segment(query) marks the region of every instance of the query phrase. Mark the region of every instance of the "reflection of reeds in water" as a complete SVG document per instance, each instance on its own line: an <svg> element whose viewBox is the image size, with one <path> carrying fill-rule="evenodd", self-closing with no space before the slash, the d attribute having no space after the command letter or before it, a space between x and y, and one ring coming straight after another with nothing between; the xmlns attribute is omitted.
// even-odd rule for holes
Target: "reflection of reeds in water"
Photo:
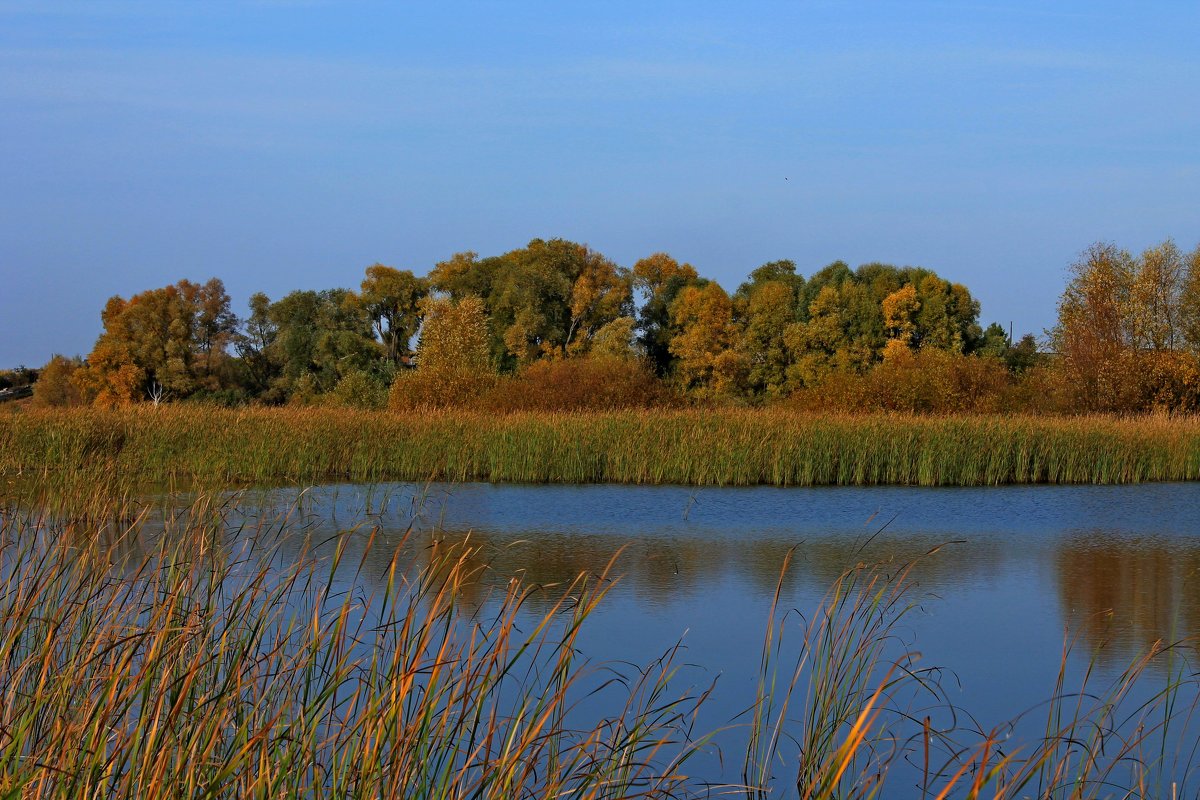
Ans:
<svg viewBox="0 0 1200 800"><path fill-rule="evenodd" d="M463 606L463 593L481 566L468 546L445 541L413 563L405 547L393 547L381 588L354 579L366 561L339 542L325 558L257 549L288 533L288 516L229 533L230 506L206 494L133 544L149 516L126 500L106 506L100 494L73 507L9 507L0 517L0 792L13 797L295 797L596 798L787 794L818 798L883 796L1040 797L1161 796L1170 779L1185 780L1190 752L1175 753L1196 696L1178 668L1167 688L1147 696L1136 691L1150 662L1183 650L1156 647L1107 691L1070 693L1064 677L1047 716L1046 735L1022 748L1005 739L1010 730L973 731L945 706L936 675L894 646L896 623L910 606L906 566L855 566L836 580L823 602L797 618L772 612L766 635L759 688L734 724L747 733L744 785L715 789L688 777L692 757L711 740L693 724L705 694L672 694L673 649L643 670L620 673L581 661L576 638L605 593L606 580L572 579L552 595L512 580L494 597ZM899 766L919 776L912 784L888 783ZM796 662L783 643L800 636ZM530 611L534 591L544 605ZM599 699L606 710L589 718Z"/></svg>
<svg viewBox="0 0 1200 800"><path fill-rule="evenodd" d="M465 412L444 412L409 415L318 409L225 410L181 406L113 411L30 412L0 419L0 475L97 469L156 479L171 475L221 481L405 480L664 483L703 485L994 485L1012 483L1119 483L1155 480L1188 480L1200 477L1200 421L1192 418L1032 418L1024 417L814 416L779 410L735 410L489 415Z"/></svg>

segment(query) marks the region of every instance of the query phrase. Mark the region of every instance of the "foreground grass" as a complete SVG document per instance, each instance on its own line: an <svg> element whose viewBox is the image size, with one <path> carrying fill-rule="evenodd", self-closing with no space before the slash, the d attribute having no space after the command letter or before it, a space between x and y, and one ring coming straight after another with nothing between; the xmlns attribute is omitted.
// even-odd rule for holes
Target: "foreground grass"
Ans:
<svg viewBox="0 0 1200 800"><path fill-rule="evenodd" d="M105 412L93 410L30 412L0 418L0 475L90 471L153 480L180 478L225 482L441 480L461 481L665 483L703 485L871 485L969 486L1026 483L1122 483L1200 479L1200 418L1104 417L1054 418L983 416L818 416L767 410L672 411L489 416L462 411L404 415L327 409L220 410L178 406Z"/></svg>
<svg viewBox="0 0 1200 800"><path fill-rule="evenodd" d="M169 522L147 551L141 520L126 521L120 508L93 505L72 518L12 511L0 520L0 796L48 798L465 798L670 796L681 780L676 768L690 751L684 731L696 698L664 699L669 657L632 677L623 704L590 727L568 727L564 722L587 670L576 666L573 644L581 624L604 594L604 582L579 579L542 618L523 631L516 623L530 589L513 584L486 620L472 619L456 605L462 582L471 578L463 549L419 565L393 562L381 585L369 595L335 581L343 550L321 561L304 556L279 566L255 547L290 530L286 517L252 533L253 548L226 546L220 508L204 499Z"/></svg>
<svg viewBox="0 0 1200 800"><path fill-rule="evenodd" d="M1043 737L1021 744L1007 727L985 732L941 722L960 718L942 708L936 670L919 670L914 654L896 653L897 625L913 605L904 565L854 566L834 582L822 604L802 615L778 614L779 594L768 621L757 688L734 724L746 742L741 783L714 787L692 776L690 766L713 739L694 725L707 690L677 692L673 646L645 668L600 669L577 653L576 640L611 584L610 576L582 576L567 586L534 588L514 580L481 611L469 612L457 601L472 576L470 551L455 547L405 563L398 548L383 576L365 577L340 544L332 555L277 558L272 543L305 532L288 514L258 520L253 531L230 526L230 500L208 495L160 520L144 508L98 495L74 499L69 514L30 504L0 508L0 798L27 798L484 798L859 797L1070 798L1189 796L1194 738L1179 730L1195 715L1195 685L1181 665L1182 648L1157 645L1108 688L1051 686ZM1134 692L1150 666L1168 659L1166 687L1147 694ZM542 611L527 608L534 591L556 598ZM599 697L605 709L590 715L578 703ZM784 654L787 637L799 638L798 656ZM913 697L933 697L935 710L914 705ZM363 526L340 539L375 534ZM910 777L892 781L897 764Z"/></svg>

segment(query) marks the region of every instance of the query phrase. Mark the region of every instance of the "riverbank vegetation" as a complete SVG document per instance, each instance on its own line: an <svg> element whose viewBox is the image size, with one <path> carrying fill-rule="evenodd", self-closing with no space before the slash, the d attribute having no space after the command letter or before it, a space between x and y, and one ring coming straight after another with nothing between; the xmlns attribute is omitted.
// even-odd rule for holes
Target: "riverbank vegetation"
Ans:
<svg viewBox="0 0 1200 800"><path fill-rule="evenodd" d="M1169 241L1135 255L1108 244L1093 245L1071 266L1056 325L1040 342L1029 334L1016 341L1001 324L981 325L979 304L968 289L924 268L836 262L805 278L789 260L765 263L732 293L665 253L652 254L625 269L585 245L559 239L538 241L490 258L460 252L422 276L381 265L369 266L357 290L295 291L275 301L260 293L250 298L250 315L239 321L221 280L187 281L108 301L101 314L102 332L87 359L56 356L40 371L33 406L110 406L191 401L220 405L312 405L401 410L447 406L494 412L782 405L823 411L982 412L1049 414L1200 410L1200 248L1186 254Z"/></svg>
<svg viewBox="0 0 1200 800"><path fill-rule="evenodd" d="M321 408L217 409L181 404L156 408L39 410L0 418L0 474L14 480L18 476L122 475L147 481L182 479L224 483L422 480L470 481L668 483L702 485L995 485L1017 483L1116 483L1200 479L1200 420L1193 417L1047 417L864 415L823 416L782 410L727 409L497 414L449 410L400 413Z"/></svg>
<svg viewBox="0 0 1200 800"><path fill-rule="evenodd" d="M937 797L1190 796L1195 683L1186 667L1190 644L1155 645L1109 686L1061 677L1035 722L981 730L945 701L936 670L921 666L902 642L900 623L916 601L904 565L856 566L837 580L806 622L775 607L768 617L757 690L744 685L746 713L719 731L700 729L696 717L713 687L680 678L678 648L665 642L661 657L642 667L592 663L578 648L611 583L609 576L582 576L566 585L534 587L515 579L483 605L466 610L457 597L475 578L470 546L396 548L382 575L363 573L375 532L367 520L351 521L330 553L309 549L301 513L237 515L237 498L200 494L190 506L160 509L97 492L62 498L28 498L0 509L0 788L5 796L37 798L433 797L474 798L858 797L903 795ZM730 786L713 785L705 772L723 763L742 774Z"/></svg>

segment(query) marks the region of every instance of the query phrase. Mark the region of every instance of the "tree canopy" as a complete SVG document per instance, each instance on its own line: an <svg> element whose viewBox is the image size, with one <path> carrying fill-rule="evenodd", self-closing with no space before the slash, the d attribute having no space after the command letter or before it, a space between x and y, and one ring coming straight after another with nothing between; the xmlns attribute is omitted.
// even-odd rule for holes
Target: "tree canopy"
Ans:
<svg viewBox="0 0 1200 800"><path fill-rule="evenodd" d="M237 321L220 280L197 284L188 281L109 301L101 315L104 329L91 353L69 378L85 402L109 404L208 397L279 403L335 396L341 404L354 404L351 395L371 396L373 407L393 383L413 371L469 370L494 375L519 374L537 362L588 358L641 364L682 396L758 402L824 386L837 375L864 375L900 350L995 357L1015 372L1029 368L1037 351L1032 339L1015 348L1002 327L979 325L979 304L967 288L920 267L834 262L805 277L790 259L771 260L751 270L733 294L666 252L656 252L625 268L586 244L558 238L530 240L525 246L491 257L464 250L433 266L427 277L376 262L366 268L356 288L299 289L273 300L262 292L250 296L248 317ZM1200 278L1169 242L1131 263L1118 252L1095 253L1111 266L1112 298L1101 297L1092 277L1069 290L1059 338L1073 352L1104 346L1105 301L1122 307L1119 338L1123 346L1169 348L1200 338ZM1076 316L1092 327L1076 331Z"/></svg>
<svg viewBox="0 0 1200 800"><path fill-rule="evenodd" d="M220 279L213 278L202 285L183 280L173 285L136 294L128 300L115 296L109 299L101 315L103 330L84 367L76 372L73 379L85 399L101 405L121 405L149 398L157 400L166 396L185 398L199 391L218 389L225 378L228 359L227 347L233 341L237 320L230 310L230 300Z"/></svg>

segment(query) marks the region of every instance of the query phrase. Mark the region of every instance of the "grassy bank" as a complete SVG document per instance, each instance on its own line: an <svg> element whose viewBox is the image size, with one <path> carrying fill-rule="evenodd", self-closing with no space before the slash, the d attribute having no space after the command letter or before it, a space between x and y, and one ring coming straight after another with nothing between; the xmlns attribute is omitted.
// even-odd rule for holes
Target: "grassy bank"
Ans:
<svg viewBox="0 0 1200 800"><path fill-rule="evenodd" d="M932 486L1038 483L1122 483L1200 478L1200 419L1189 417L1099 417L1053 418L982 416L818 416L771 410L621 412L586 414L488 415L460 412L397 414L328 409L223 410L178 406L105 412L93 410L30 412L0 418L0 475L93 472L147 480L189 478L209 482L439 480L464 481L666 483L704 485L853 485L892 484Z"/></svg>

